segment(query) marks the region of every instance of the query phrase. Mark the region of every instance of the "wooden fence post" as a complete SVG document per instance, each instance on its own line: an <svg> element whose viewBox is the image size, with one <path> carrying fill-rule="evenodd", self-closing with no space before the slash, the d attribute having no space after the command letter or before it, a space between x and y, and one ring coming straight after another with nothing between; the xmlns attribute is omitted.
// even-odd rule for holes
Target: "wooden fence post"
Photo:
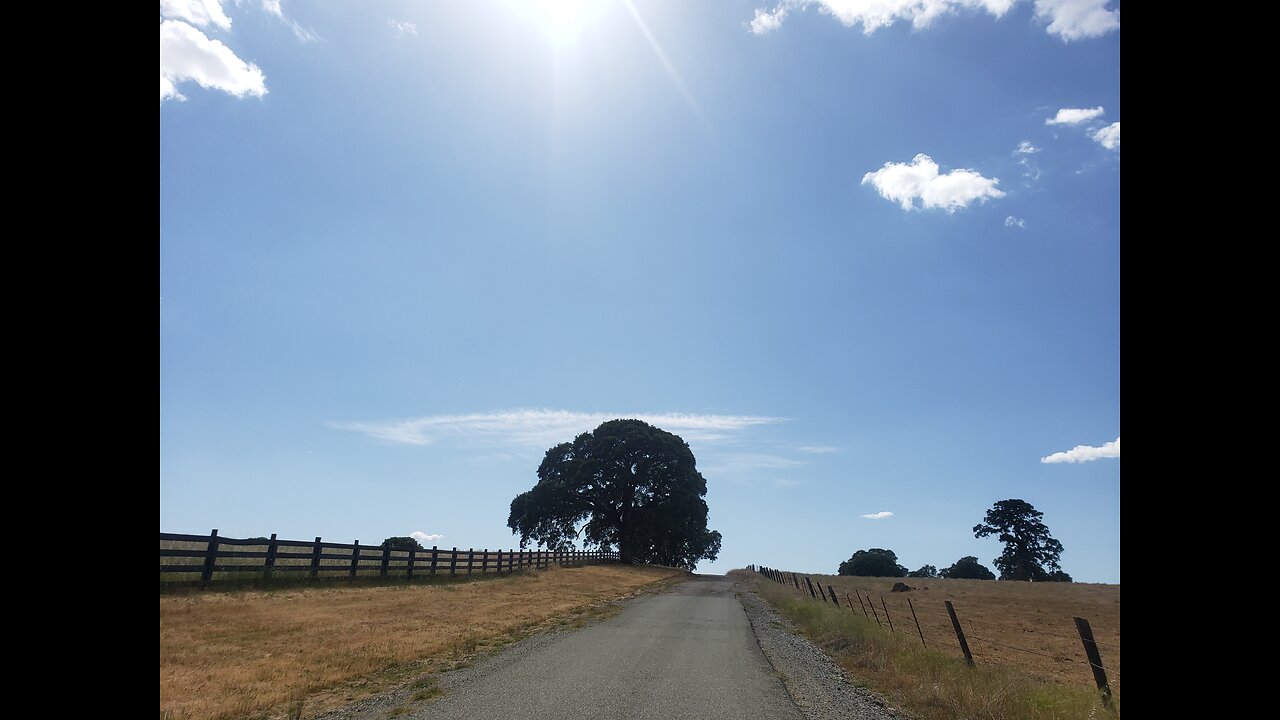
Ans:
<svg viewBox="0 0 1280 720"><path fill-rule="evenodd" d="M218 544L218 530L213 528L207 546L205 560L201 578L202 586L212 580L215 567Z"/></svg>
<svg viewBox="0 0 1280 720"><path fill-rule="evenodd" d="M811 597L816 598L818 594L815 592L813 584L808 576L806 576L806 583L808 587L809 592L811 593Z"/></svg>
<svg viewBox="0 0 1280 720"><path fill-rule="evenodd" d="M952 603L950 600L945 600L945 605L951 620L961 648L967 663L970 667L974 667L974 661L963 631Z"/></svg>
<svg viewBox="0 0 1280 720"><path fill-rule="evenodd" d="M380 568L380 576L384 578L388 576L390 555L391 550L389 545L384 544Z"/></svg>
<svg viewBox="0 0 1280 720"><path fill-rule="evenodd" d="M309 576L313 579L317 579L319 571L322 551L321 536L315 538Z"/></svg>
<svg viewBox="0 0 1280 720"><path fill-rule="evenodd" d="M1112 695L1100 654L1089 623L1086 619L1079 617L1073 617L1076 627L1081 639L1097 686L1103 697L1104 705L1110 706Z"/></svg>
<svg viewBox="0 0 1280 720"><path fill-rule="evenodd" d="M839 608L838 598L834 590L830 584L829 584L827 588L831 598L832 602Z"/></svg>
<svg viewBox="0 0 1280 720"><path fill-rule="evenodd" d="M894 632L894 629L890 614L887 608L883 595L881 595L882 607L886 614L886 620L888 621L891 631Z"/></svg>
<svg viewBox="0 0 1280 720"><path fill-rule="evenodd" d="M473 571L474 563L474 548L469 548L467 568L467 575L471 575Z"/></svg>
<svg viewBox="0 0 1280 720"><path fill-rule="evenodd" d="M855 610L852 605L851 600L846 590L846 601L850 608L851 612L855 611Z"/></svg>
<svg viewBox="0 0 1280 720"><path fill-rule="evenodd" d="M908 603L916 626L923 646L927 647L918 618L915 613L913 604L910 598L908 596Z"/></svg>
<svg viewBox="0 0 1280 720"><path fill-rule="evenodd" d="M450 576L456 575L457 555L457 547L455 546L452 550L450 561Z"/></svg>
<svg viewBox="0 0 1280 720"><path fill-rule="evenodd" d="M481 573L482 575L486 573L489 561L489 551L484 547L482 556Z"/></svg>
<svg viewBox="0 0 1280 720"><path fill-rule="evenodd" d="M271 578L274 571L274 568L278 546L276 533L272 533L269 542L264 567L264 577L268 579Z"/></svg>
<svg viewBox="0 0 1280 720"><path fill-rule="evenodd" d="M791 577L795 586L795 589L799 590L801 589L796 574L791 572Z"/></svg>
<svg viewBox="0 0 1280 720"><path fill-rule="evenodd" d="M406 580L412 580L414 571L414 567L416 556L416 548L411 548L409 551L409 556L407 566L407 573Z"/></svg>
<svg viewBox="0 0 1280 720"><path fill-rule="evenodd" d="M359 541L355 539L352 554L352 559L349 572L349 577L354 579L357 575L357 571L360 557L360 550Z"/></svg>
<svg viewBox="0 0 1280 720"><path fill-rule="evenodd" d="M864 604L860 593L855 588L855 594L859 599L859 604L861 609L864 613L864 617L867 619L870 619L870 614L866 610L865 604Z"/></svg>

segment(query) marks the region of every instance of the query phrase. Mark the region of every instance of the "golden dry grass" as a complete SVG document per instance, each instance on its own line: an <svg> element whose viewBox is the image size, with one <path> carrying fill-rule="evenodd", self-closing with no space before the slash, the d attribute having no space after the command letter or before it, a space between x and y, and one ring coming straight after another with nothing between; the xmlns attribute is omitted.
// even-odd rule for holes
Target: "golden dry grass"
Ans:
<svg viewBox="0 0 1280 720"><path fill-rule="evenodd" d="M976 662L1013 666L1034 676L1066 684L1095 686L1073 619L1076 615L1090 621L1114 694L1120 695L1120 585L1073 583L1043 583L909 578L874 578L813 575L812 580L833 587L842 603L846 603L845 594L853 595L853 590L869 591L883 620L882 597L898 632L916 633L906 598L913 602L928 646L962 656L943 601L952 600ZM914 589L906 593L891 593L890 587L901 580ZM852 603L858 613L863 614L855 597Z"/></svg>
<svg viewBox="0 0 1280 720"><path fill-rule="evenodd" d="M357 699L415 676L442 669L488 647L498 646L539 629L599 612L600 605L632 594L648 586L685 575L683 571L616 565L602 565L522 573L502 579L446 584L356 588L314 588L269 592L222 592L160 598L160 708L162 717L183 720L272 717L301 702L307 715Z"/></svg>
<svg viewBox="0 0 1280 720"><path fill-rule="evenodd" d="M1070 671L1056 665L1063 660L1027 657L1048 662L1044 667L1015 656L997 657L976 635L990 641L996 638L995 624L1009 625L1004 636L1012 641L1015 633L1036 638L1018 637L1018 646L1030 648L1045 637L1047 627L1057 634L1061 613L1087 609L1102 618L1107 598L1118 598L1118 588L1087 586L1030 589L1025 584L972 581L908 580L913 585L930 587L911 591L929 646L922 647L901 592L891 598L887 590L896 579L812 577L834 587L843 604L846 590L869 589L883 623L885 619L879 590L885 590L884 598L898 632L892 632L864 616L856 599L853 611L809 596L755 574L737 576L757 583L760 594L797 625L802 632L836 659L859 684L866 684L920 720L1095 720L1119 714L1119 699L1105 707L1092 684L1088 666L1066 664ZM926 609L949 597L953 599L971 642L977 664L973 669L963 664L949 620L927 619ZM980 635L977 623L965 621L966 609L990 622ZM1118 646L1118 604L1113 622Z"/></svg>

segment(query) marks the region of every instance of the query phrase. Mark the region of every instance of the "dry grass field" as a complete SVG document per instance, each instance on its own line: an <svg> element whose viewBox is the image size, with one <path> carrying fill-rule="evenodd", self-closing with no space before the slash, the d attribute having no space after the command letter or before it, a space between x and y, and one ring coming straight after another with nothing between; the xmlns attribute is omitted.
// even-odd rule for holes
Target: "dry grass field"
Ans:
<svg viewBox="0 0 1280 720"><path fill-rule="evenodd" d="M476 652L505 644L543 628L575 623L604 612L608 602L685 575L682 571L614 565L544 570L469 582L372 587L342 587L243 592L215 592L160 597L160 717L173 720L213 720L294 716L306 717L401 683L466 662Z"/></svg>
<svg viewBox="0 0 1280 720"><path fill-rule="evenodd" d="M1025 583L934 579L810 576L813 582L834 587L842 608L795 590L792 584L777 584L757 574L734 574L757 583L759 593L862 683L885 695L892 703L923 719L1058 720L1097 718L1119 713L1120 631L1120 586L1061 583ZM1100 702L1072 617L1089 619L1110 676L1115 702L1108 708ZM964 663L942 601L953 601L977 665L970 670ZM908 596L915 608L928 647L922 645L907 602ZM854 593L861 590L863 604L874 599L879 624L867 605L867 618ZM900 580L915 588L907 593L890 593L891 584ZM895 627L889 631L885 608Z"/></svg>
<svg viewBox="0 0 1280 720"><path fill-rule="evenodd" d="M1089 620L1114 692L1120 694L1120 585L1074 583L1042 583L903 578L870 578L814 575L812 579L833 587L844 604L846 591L852 596L854 588L870 593L879 608L882 596L898 632L916 633L906 598L910 597L929 645L961 657L959 646L942 601L952 600L976 662L1014 666L1036 676L1062 683L1095 686L1072 617L1079 616ZM891 593L891 586L901 580L915 589L906 593ZM862 612L855 598L852 603L858 614Z"/></svg>

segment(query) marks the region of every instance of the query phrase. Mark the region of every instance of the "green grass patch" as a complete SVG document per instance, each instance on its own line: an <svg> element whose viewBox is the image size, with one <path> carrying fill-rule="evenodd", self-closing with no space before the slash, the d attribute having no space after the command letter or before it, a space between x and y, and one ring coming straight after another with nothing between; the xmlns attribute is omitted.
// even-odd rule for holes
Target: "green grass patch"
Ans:
<svg viewBox="0 0 1280 720"><path fill-rule="evenodd" d="M1111 709L1103 706L1098 692L1087 686L1066 685L1029 677L1013 668L981 664L971 669L960 658L922 647L916 635L894 634L861 616L771 582L757 582L757 593L797 626L804 635L828 653L857 680L922 720L1102 720L1120 715L1117 700Z"/></svg>

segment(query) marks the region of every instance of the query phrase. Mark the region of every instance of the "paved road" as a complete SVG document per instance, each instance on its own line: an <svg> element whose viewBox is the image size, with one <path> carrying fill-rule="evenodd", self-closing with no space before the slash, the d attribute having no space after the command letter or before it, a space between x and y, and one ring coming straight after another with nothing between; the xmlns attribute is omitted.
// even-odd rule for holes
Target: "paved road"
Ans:
<svg viewBox="0 0 1280 720"><path fill-rule="evenodd" d="M519 652L506 652L474 677L442 698L400 717L426 719L536 718L540 720L626 719L769 720L804 720L761 651L743 609L731 590L732 583L721 576L701 576L668 592L634 601L618 616Z"/></svg>

